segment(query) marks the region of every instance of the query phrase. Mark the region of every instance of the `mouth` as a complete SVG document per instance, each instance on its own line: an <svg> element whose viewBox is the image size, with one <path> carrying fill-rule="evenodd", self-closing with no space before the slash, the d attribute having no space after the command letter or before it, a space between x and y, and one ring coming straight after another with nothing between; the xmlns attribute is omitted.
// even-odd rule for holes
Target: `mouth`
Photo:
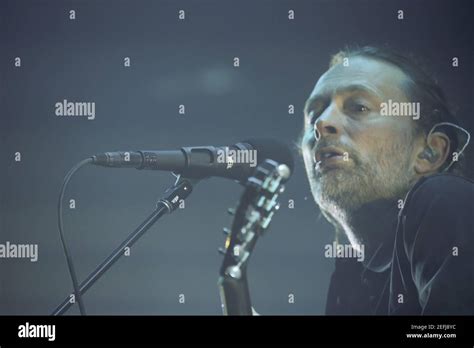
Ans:
<svg viewBox="0 0 474 348"><path fill-rule="evenodd" d="M347 163L349 159L347 153L335 147L330 146L328 147L324 147L317 150L315 154L315 161L316 163L315 170L320 171L332 169L339 168Z"/></svg>

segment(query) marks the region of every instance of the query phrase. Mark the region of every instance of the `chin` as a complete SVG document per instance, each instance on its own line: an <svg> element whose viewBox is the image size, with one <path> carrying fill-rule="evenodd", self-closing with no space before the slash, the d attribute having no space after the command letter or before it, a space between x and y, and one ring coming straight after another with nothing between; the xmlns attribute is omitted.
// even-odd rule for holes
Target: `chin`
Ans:
<svg viewBox="0 0 474 348"><path fill-rule="evenodd" d="M330 212L332 216L346 217L361 206L364 200L364 192L361 191L362 186L358 184L350 182L347 178L343 178L336 176L326 177L324 174L322 177L312 183L312 194L317 204L324 210Z"/></svg>
<svg viewBox="0 0 474 348"><path fill-rule="evenodd" d="M351 175L345 171L337 169L333 169L333 170L322 173L316 173L313 177L313 184L314 192L317 192L320 197L331 200L335 200L339 201L343 197L354 194L355 188L352 182L353 179Z"/></svg>

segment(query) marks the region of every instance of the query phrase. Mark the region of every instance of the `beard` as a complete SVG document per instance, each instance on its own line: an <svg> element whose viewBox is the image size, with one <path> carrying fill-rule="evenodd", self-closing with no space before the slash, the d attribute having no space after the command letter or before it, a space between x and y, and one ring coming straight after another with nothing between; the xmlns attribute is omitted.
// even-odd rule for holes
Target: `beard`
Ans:
<svg viewBox="0 0 474 348"><path fill-rule="evenodd" d="M403 199L411 184L414 174L410 170L409 166L412 143L403 137L398 143L387 143L375 148L369 157L363 157L358 151L346 149L352 162L352 166L345 166L341 168L334 168L327 171L316 170L313 159L305 158L305 165L313 196L322 211L330 215L335 219L348 221L350 216L365 204L374 201L384 199ZM333 145L338 148L338 144L331 144L326 143L317 145L321 147Z"/></svg>
<svg viewBox="0 0 474 348"><path fill-rule="evenodd" d="M321 211L328 221L335 226L337 233L343 232L349 240L352 246L356 249L361 245L365 245L368 253L385 235L378 230L360 226L360 216L370 215L374 218L371 222L375 223L375 218L385 218L387 211L396 218L398 209L396 202L399 198L403 200L413 181L414 175L410 168L410 156L413 144L407 139L402 139L397 143L387 143L375 148L368 158L363 156L354 149L342 149L348 153L351 160L350 165L324 170L316 170L313 158L314 151L307 151L305 155L305 165L313 196ZM320 143L317 147L332 146L341 147L336 144ZM379 208L371 210L374 206Z"/></svg>

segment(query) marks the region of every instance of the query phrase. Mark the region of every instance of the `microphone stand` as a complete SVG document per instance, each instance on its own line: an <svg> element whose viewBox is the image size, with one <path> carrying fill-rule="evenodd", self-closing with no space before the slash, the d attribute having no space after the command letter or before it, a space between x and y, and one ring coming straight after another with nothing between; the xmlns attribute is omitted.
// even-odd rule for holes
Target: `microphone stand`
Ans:
<svg viewBox="0 0 474 348"><path fill-rule="evenodd" d="M120 245L87 277L85 281L80 284L79 291L82 296L124 253L125 248L130 247L162 216L167 213L172 213L179 205L181 200L187 198L192 191L193 186L198 180L182 179L177 175L177 179L173 186L167 189L163 198L158 201L155 209ZM76 303L72 301L69 295L61 304L57 306L52 315L62 315L71 307Z"/></svg>

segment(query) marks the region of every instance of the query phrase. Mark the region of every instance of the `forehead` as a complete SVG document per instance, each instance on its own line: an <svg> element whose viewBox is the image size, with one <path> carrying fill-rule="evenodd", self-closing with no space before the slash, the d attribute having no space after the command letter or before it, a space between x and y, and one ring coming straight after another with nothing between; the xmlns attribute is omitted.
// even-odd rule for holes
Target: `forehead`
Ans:
<svg viewBox="0 0 474 348"><path fill-rule="evenodd" d="M407 99L404 91L404 87L409 80L403 71L394 65L373 59L364 57L351 57L349 60L349 65L338 64L334 66L321 76L310 96L321 95L334 94L346 89L355 90L359 85L361 90L372 92L382 99L390 99L403 100Z"/></svg>

